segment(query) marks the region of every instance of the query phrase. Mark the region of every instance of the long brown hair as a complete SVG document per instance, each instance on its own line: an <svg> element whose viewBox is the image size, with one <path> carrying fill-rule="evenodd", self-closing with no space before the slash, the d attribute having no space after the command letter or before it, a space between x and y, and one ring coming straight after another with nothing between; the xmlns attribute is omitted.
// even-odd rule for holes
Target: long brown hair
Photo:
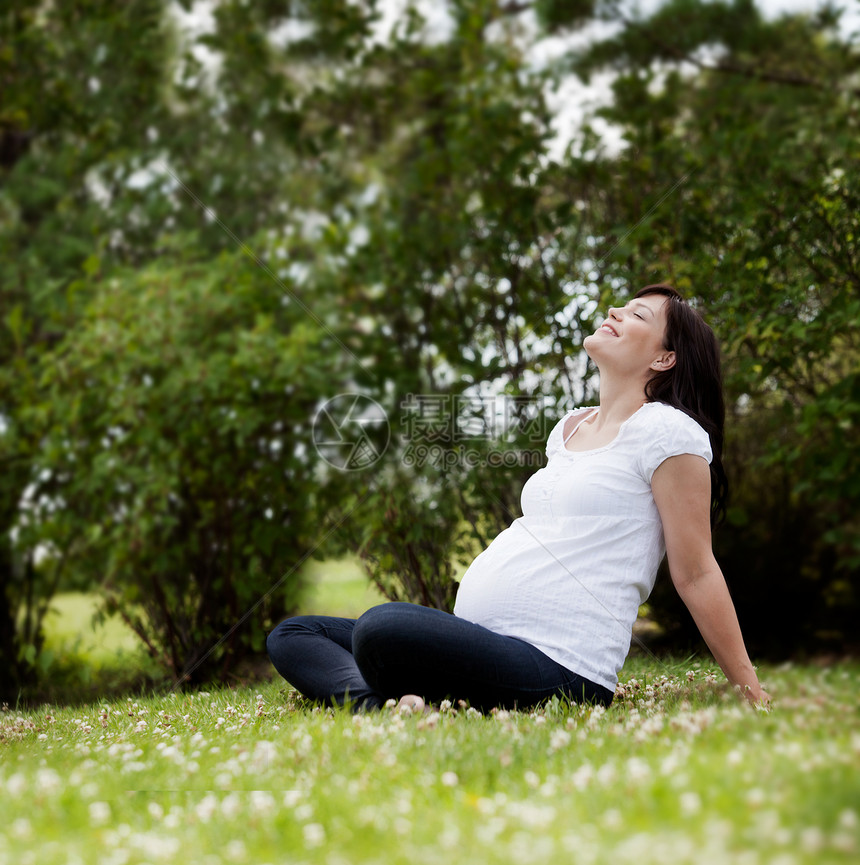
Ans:
<svg viewBox="0 0 860 865"><path fill-rule="evenodd" d="M661 295L667 297L664 349L675 352L675 365L669 369L655 373L645 386L645 397L652 402L662 402L681 410L694 419L709 435L713 457L710 464L711 484L711 526L715 528L724 518L728 494L728 484L722 460L725 418L720 349L715 335L696 310L692 308L674 287L663 283L645 286L633 296Z"/></svg>

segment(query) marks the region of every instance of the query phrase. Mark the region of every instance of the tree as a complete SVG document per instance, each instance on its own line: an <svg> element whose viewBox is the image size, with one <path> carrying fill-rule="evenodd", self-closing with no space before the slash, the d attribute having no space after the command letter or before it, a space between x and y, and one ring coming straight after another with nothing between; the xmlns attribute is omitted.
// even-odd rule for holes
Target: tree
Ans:
<svg viewBox="0 0 860 865"><path fill-rule="evenodd" d="M728 458L737 494L730 515L730 530L717 538L721 554L734 574L739 608L753 644L775 652L836 638L843 646L852 631L847 622L858 602L858 535L853 506L857 493L858 282L856 157L857 126L855 81L860 55L837 33L838 13L828 7L815 16L785 16L768 22L750 2L704 4L674 0L648 18L626 19L615 36L578 56L574 65L583 75L610 65L617 71L612 102L600 115L623 130L625 145L620 154L570 160L572 174L591 184L590 213L603 280L626 287L667 278L702 303L724 343L730 411ZM772 615L760 615L766 598Z"/></svg>
<svg viewBox="0 0 860 865"><path fill-rule="evenodd" d="M44 614L68 563L79 569L82 520L103 521L125 504L82 494L84 480L67 471L46 480L42 472L63 450L45 451L46 417L57 445L63 421L45 388L57 386L56 378L41 379L59 345L78 360L95 346L94 310L105 306L104 286L116 279L131 292L147 292L148 279L132 279L131 268L182 275L176 260L189 251L197 284L220 284L224 267L219 255L249 242L271 243L260 229L283 228L278 256L289 255L289 269L272 259L269 274L289 283L293 304L309 313L326 303L302 301L296 281L286 271L316 256L302 221L315 210L317 191L327 183L323 154L328 127L316 117L313 89L324 86L330 72L320 60L351 54L372 13L345 1L313 5L321 26L282 51L268 35L302 11L273 4L218 3L214 33L188 39L173 23L171 5L163 2L50 4L17 0L0 13L2 32L0 115L0 288L5 326L0 333L0 457L3 461L0 553L3 699L13 699L35 673ZM68 493L85 509L76 513L53 507L30 508L33 484L63 502ZM140 386L139 369L126 367L130 382L110 375L99 360L100 381L133 390ZM110 447L78 439L74 442L94 464L110 462ZM47 543L55 554L34 568L36 551ZM298 558L303 548L298 534L282 538ZM105 539L95 546L116 564L126 553L109 554ZM171 661L175 671L187 665L174 652ZM165 455L153 436L156 462ZM125 479L146 486L145 475ZM199 345L199 363L209 349ZM214 63L200 59L205 48Z"/></svg>
<svg viewBox="0 0 860 865"><path fill-rule="evenodd" d="M224 669L252 651L260 652L271 618L294 605L301 585L297 568L327 529L318 523L318 500L311 418L342 364L327 342L264 272L244 256L224 256L213 262L165 262L139 273L117 274L100 283L76 328L44 357L41 382L47 402L33 408L32 423L44 425L38 477L30 494L30 514L41 540L52 529L53 551L98 575L106 612L117 611L139 636L153 656L178 679L205 679L218 661Z"/></svg>
<svg viewBox="0 0 860 865"><path fill-rule="evenodd" d="M0 328L0 555L0 697L14 701L23 685L32 679L42 643L41 629L48 602L62 574L35 567L35 549L23 547L15 537L25 493L33 478L33 459L41 443L21 417L21 410L38 400L34 364L71 324L81 299L79 278L111 244L111 232L92 172L142 142L162 104L158 96L165 59L172 48L161 27L161 2L53 4L15 0L0 11L0 184L0 300L4 326Z"/></svg>
<svg viewBox="0 0 860 865"><path fill-rule="evenodd" d="M332 116L348 117L348 150L373 195L348 198L348 218L364 228L365 241L345 254L331 280L349 321L367 322L354 346L379 377L356 376L402 425L411 402L434 402L446 416L432 436L407 434L389 451L390 473L382 476L375 495L352 521L344 545L363 550L370 575L391 598L452 607L455 587L453 559L464 560L518 514L519 490L535 463L494 467L490 457L536 447L528 428L545 417L549 395L582 399L587 390L569 356L569 345L589 331L593 307L580 284L578 264L566 257L559 235L575 235L578 221L570 203L545 189L545 149L551 130L541 75L530 73L494 2L451 3L452 35L437 45L422 42L420 16L413 15L396 38L361 57L332 98ZM501 436L485 435L481 428L492 418L489 397L506 398L511 414ZM477 434L462 433L469 420Z"/></svg>

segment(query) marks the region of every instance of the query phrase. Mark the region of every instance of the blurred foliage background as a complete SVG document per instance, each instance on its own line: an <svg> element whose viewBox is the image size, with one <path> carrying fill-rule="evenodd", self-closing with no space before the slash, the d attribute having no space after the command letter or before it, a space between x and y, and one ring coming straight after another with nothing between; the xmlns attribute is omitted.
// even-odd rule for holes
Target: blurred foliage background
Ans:
<svg viewBox="0 0 860 865"><path fill-rule="evenodd" d="M148 654L148 677L176 682L221 678L261 651L266 630L304 597L303 562L354 553L386 596L449 607L460 567L518 514L520 487L536 465L458 459L464 441L442 436L432 443L450 459L404 459L410 444L400 428L409 394L436 395L468 405L490 394L515 408L503 430L467 441L474 452L522 452L568 408L595 398L594 372L578 348L606 305L653 281L670 281L700 306L723 342L729 412L726 460L733 491L729 520L714 538L753 654L775 657L855 649L860 597L860 171L858 36L837 2L804 14L766 14L751 0L670 0L639 12L622 0L455 0L429 5L366 0L161 2L9 0L0 16L0 695L10 701L42 692L64 667L44 643L54 596L75 590L97 598L97 617L124 621ZM319 458L311 432L320 405L340 392L367 395L386 409L393 437L382 459L366 471L338 471ZM695 646L695 629L664 578L649 605L668 648ZM558 132L572 116L577 130L568 142Z"/></svg>

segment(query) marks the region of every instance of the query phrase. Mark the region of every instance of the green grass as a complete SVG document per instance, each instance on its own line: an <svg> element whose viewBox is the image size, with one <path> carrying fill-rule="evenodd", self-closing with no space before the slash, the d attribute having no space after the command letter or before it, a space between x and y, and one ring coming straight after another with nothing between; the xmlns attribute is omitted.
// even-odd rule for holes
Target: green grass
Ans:
<svg viewBox="0 0 860 865"><path fill-rule="evenodd" d="M373 586L369 584L357 561L353 559L345 559L337 561L309 562L305 570L310 586L306 597L302 603L299 612L303 614L321 614L356 618L369 608L385 601L384 596Z"/></svg>
<svg viewBox="0 0 860 865"><path fill-rule="evenodd" d="M69 592L59 594L53 598L45 621L46 647L60 655L75 653L84 656L93 664L100 667L114 663L118 653L135 654L140 650L139 641L121 619L114 617L99 625L93 625L92 618L98 604L98 596L92 593Z"/></svg>
<svg viewBox="0 0 860 865"><path fill-rule="evenodd" d="M110 865L187 861L195 863L436 863L659 863L789 865L855 862L860 854L860 663L848 662L828 667L785 665L759 671L775 700L775 711L763 715L738 702L718 675L696 663L639 658L629 660L616 701L607 712L552 703L536 712L481 714L456 707L418 718L391 710L361 715L309 708L281 680L243 689L103 700L79 707L0 712L0 804L3 820L0 865L95 863ZM136 645L119 621L94 630L89 623L95 598L68 594L59 598L49 626L49 644L60 657L77 657L102 669L134 660ZM301 611L354 616L381 600L352 561L314 563L309 575L313 584Z"/></svg>
<svg viewBox="0 0 860 865"><path fill-rule="evenodd" d="M413 717L390 710L360 715L301 707L285 683L274 682L256 689L222 690L95 703L84 707L0 713L0 807L4 816L0 865L96 863L107 865L185 861L196 863L501 863L728 863L779 865L856 862L860 849L860 729L857 698L860 664L767 667L759 672L775 700L775 710L763 715L740 703L717 676L695 664L635 659L622 677L623 690L607 712L552 703L538 712L481 714L460 709Z"/></svg>

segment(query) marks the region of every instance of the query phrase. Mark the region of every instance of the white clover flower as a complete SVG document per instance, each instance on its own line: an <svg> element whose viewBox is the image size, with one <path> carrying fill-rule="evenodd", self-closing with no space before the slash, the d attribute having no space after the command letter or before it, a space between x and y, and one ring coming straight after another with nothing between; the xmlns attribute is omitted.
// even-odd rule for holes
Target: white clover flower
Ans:
<svg viewBox="0 0 860 865"><path fill-rule="evenodd" d="M615 808L611 808L604 812L602 816L602 822L605 827L609 829L619 829L623 824L623 819L621 811Z"/></svg>
<svg viewBox="0 0 860 865"><path fill-rule="evenodd" d="M314 811L313 805L310 803L305 803L296 807L294 813L297 820L302 821L309 820L313 817Z"/></svg>
<svg viewBox="0 0 860 865"><path fill-rule="evenodd" d="M22 816L13 821L9 828L10 832L12 836L21 840L26 840L32 835L32 827L30 821Z"/></svg>
<svg viewBox="0 0 860 865"><path fill-rule="evenodd" d="M799 837L800 845L806 852L813 853L817 852L824 846L825 840L825 835L819 827L811 826L803 829L800 833Z"/></svg>
<svg viewBox="0 0 860 865"><path fill-rule="evenodd" d="M172 860L178 852L180 845L180 841L174 837L158 835L151 833L136 833L129 838L129 845L157 859L163 859Z"/></svg>
<svg viewBox="0 0 860 865"><path fill-rule="evenodd" d="M456 773L452 771L447 771L442 774L440 781L443 785L449 787L455 787L459 783L459 779Z"/></svg>
<svg viewBox="0 0 860 865"><path fill-rule="evenodd" d="M484 816L491 816L495 811L495 804L492 799L485 797L480 797L475 803L475 807L478 812Z"/></svg>
<svg viewBox="0 0 860 865"><path fill-rule="evenodd" d="M575 771L571 778L571 780L575 788L580 791L586 788L594 776L594 770L590 763L586 762Z"/></svg>
<svg viewBox="0 0 860 865"><path fill-rule="evenodd" d="M754 788L747 791L746 798L747 804L753 807L759 807L765 802L766 798L765 792L760 788Z"/></svg>
<svg viewBox="0 0 860 865"><path fill-rule="evenodd" d="M555 729L550 736L550 751L556 751L565 747L570 743L572 737L568 731L563 729Z"/></svg>
<svg viewBox="0 0 860 865"><path fill-rule="evenodd" d="M245 858L247 854L245 845L243 841L239 839L234 839L227 843L224 851L228 861L233 861Z"/></svg>
<svg viewBox="0 0 860 865"><path fill-rule="evenodd" d="M303 827L303 835L306 846L315 847L324 843L325 839L325 831L323 826L318 823L309 823Z"/></svg>
<svg viewBox="0 0 860 865"><path fill-rule="evenodd" d="M650 777L651 773L650 765L638 758L634 757L627 761L625 769L626 774L632 781L636 782L644 780Z"/></svg>
<svg viewBox="0 0 860 865"><path fill-rule="evenodd" d="M270 812L276 807L274 797L267 791L256 790L251 792L249 799L249 805L251 813L255 813L262 814Z"/></svg>
<svg viewBox="0 0 860 865"><path fill-rule="evenodd" d="M481 823L479 823L475 830L475 836L481 844L488 845L493 844L497 838L507 827L506 821L502 817L495 816Z"/></svg>
<svg viewBox="0 0 860 865"><path fill-rule="evenodd" d="M850 808L846 808L839 813L838 820L838 825L844 829L853 829L857 827L858 823L858 816L856 812Z"/></svg>
<svg viewBox="0 0 860 865"><path fill-rule="evenodd" d="M453 849L459 845L461 837L459 828L454 825L449 825L444 828L438 839L439 842L443 848L448 850Z"/></svg>
<svg viewBox="0 0 860 865"><path fill-rule="evenodd" d="M36 775L36 791L46 793L52 793L58 790L62 785L62 781L58 773L52 769L39 769Z"/></svg>
<svg viewBox="0 0 860 865"><path fill-rule="evenodd" d="M108 803L103 801L96 801L89 804L89 816L92 823L98 825L108 822L111 816L111 810Z"/></svg>
<svg viewBox="0 0 860 865"><path fill-rule="evenodd" d="M602 786L608 786L614 783L617 777L617 772L615 766L611 763L606 763L597 770L596 779Z"/></svg>
<svg viewBox="0 0 860 865"><path fill-rule="evenodd" d="M257 742L254 748L252 760L252 764L257 771L267 768L272 761L277 757L278 750L275 744L269 741L262 740Z"/></svg>
<svg viewBox="0 0 860 865"><path fill-rule="evenodd" d="M838 831L833 834L831 838L831 846L836 850L846 853L853 853L856 848L856 841L853 833L845 831Z"/></svg>
<svg viewBox="0 0 860 865"><path fill-rule="evenodd" d="M529 787L536 789L540 786L541 782L540 776L532 770L527 770L523 775L524 780Z"/></svg>
<svg viewBox="0 0 860 865"><path fill-rule="evenodd" d="M726 761L729 766L735 767L741 765L743 761L743 756L741 752L737 749L733 749L727 754Z"/></svg>
<svg viewBox="0 0 860 865"><path fill-rule="evenodd" d="M177 813L177 809L173 808L163 819L162 824L166 829L177 829L183 822L183 820L180 813Z"/></svg>
<svg viewBox="0 0 860 865"><path fill-rule="evenodd" d="M22 773L17 773L10 776L5 783L6 791L14 798L19 797L26 789L27 785L27 781L25 777Z"/></svg>
<svg viewBox="0 0 860 865"><path fill-rule="evenodd" d="M215 796L210 793L205 796L195 807L194 812L202 822L207 823L211 820L218 808L218 802Z"/></svg>
<svg viewBox="0 0 860 865"><path fill-rule="evenodd" d="M680 795L679 803L682 814L686 816L694 816L700 812L702 805L700 796L695 791L685 791Z"/></svg>
<svg viewBox="0 0 860 865"><path fill-rule="evenodd" d="M222 815L229 819L231 819L237 816L241 810L241 801L238 795L234 793L230 793L224 797L221 803L221 808L220 808Z"/></svg>

